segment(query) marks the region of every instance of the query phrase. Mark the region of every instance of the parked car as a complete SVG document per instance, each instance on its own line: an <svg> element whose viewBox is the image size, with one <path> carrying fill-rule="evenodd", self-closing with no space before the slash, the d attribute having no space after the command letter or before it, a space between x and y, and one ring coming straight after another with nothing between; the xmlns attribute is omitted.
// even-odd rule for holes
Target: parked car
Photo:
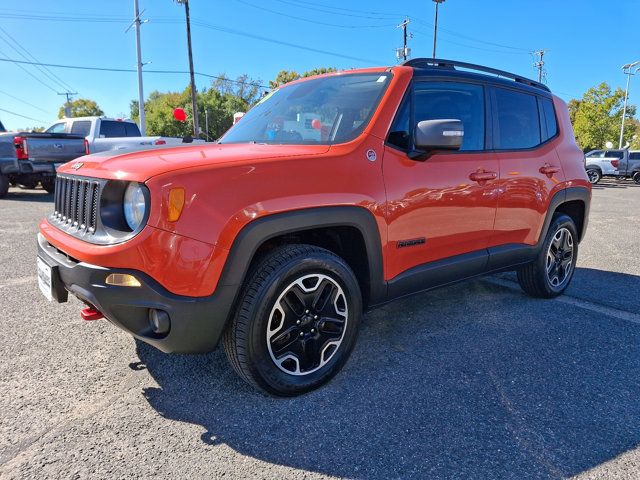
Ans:
<svg viewBox="0 0 640 480"><path fill-rule="evenodd" d="M93 116L87 117L64 118L58 121L45 130L46 133L64 133L80 135L86 138L88 152L95 153L111 150L133 149L137 150L154 147L160 145L180 145L186 143L203 143L203 140L187 138L180 138L157 136L147 136L143 137L137 124L131 120L125 120Z"/></svg>
<svg viewBox="0 0 640 480"><path fill-rule="evenodd" d="M622 159L618 162L617 175L621 177L633 179L635 183L640 184L640 151L634 151L626 150Z"/></svg>
<svg viewBox="0 0 640 480"><path fill-rule="evenodd" d="M10 184L18 184L28 188L35 188L39 181L48 192L53 192L55 184L56 167L66 162L87 154L85 137L77 135L50 133L22 133L0 133L0 198L6 196Z"/></svg>
<svg viewBox="0 0 640 480"><path fill-rule="evenodd" d="M167 352L207 352L221 340L232 367L248 383L273 395L292 396L314 389L331 379L342 367L354 345L363 312L404 296L493 272L515 269L522 289L534 297L551 298L564 293L574 273L579 245L587 227L591 188L574 138L566 104L544 85L510 73L468 63L416 58L398 66L347 71L307 78L283 85L255 106L215 144L128 153L107 152L78 159L60 168L53 211L39 223L37 275L42 294L53 301L66 302L69 292L87 305L80 313L87 321L104 317L137 338ZM394 310L394 321L402 321L402 313Z"/></svg>
<svg viewBox="0 0 640 480"><path fill-rule="evenodd" d="M589 181L593 184L597 184L604 176L615 177L619 176L618 169L620 161L624 159L627 152L627 150L594 150L585 154L585 167Z"/></svg>

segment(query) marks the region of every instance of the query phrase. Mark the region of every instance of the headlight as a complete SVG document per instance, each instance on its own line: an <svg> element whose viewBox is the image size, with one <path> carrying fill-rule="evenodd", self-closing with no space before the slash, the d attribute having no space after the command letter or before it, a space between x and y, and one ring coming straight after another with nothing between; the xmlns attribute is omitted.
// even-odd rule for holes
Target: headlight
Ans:
<svg viewBox="0 0 640 480"><path fill-rule="evenodd" d="M124 197L124 202L123 206L125 219L129 227L132 231L136 231L141 224L145 216L147 206L143 189L139 183L132 182L127 186Z"/></svg>

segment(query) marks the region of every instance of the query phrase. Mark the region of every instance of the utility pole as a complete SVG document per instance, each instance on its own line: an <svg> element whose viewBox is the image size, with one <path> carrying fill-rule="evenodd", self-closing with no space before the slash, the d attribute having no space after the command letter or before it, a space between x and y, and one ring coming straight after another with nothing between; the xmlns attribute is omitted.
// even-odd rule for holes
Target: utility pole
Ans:
<svg viewBox="0 0 640 480"><path fill-rule="evenodd" d="M438 17L438 10L439 4L443 3L446 1L444 0L434 0L432 1L436 4L435 7L434 32L433 43L433 47L432 58L436 58L437 33Z"/></svg>
<svg viewBox="0 0 640 480"><path fill-rule="evenodd" d="M143 83L142 70L143 65L141 57L140 27L143 22L140 20L139 4L139 0L134 0L134 20L132 25L135 25L136 43L137 65L138 87L139 117L140 129L142 136L145 136L146 128L146 121L144 105ZM125 33L132 27L130 25L125 31Z"/></svg>
<svg viewBox="0 0 640 480"><path fill-rule="evenodd" d="M396 27L402 28L403 32L403 47L396 49L396 55L399 61L401 59L404 61L406 61L410 55L410 50L407 46L407 41L412 35L407 33L407 27L410 21L407 17L401 24Z"/></svg>
<svg viewBox="0 0 640 480"><path fill-rule="evenodd" d="M189 0L175 0L179 3L185 5L186 25L189 63L191 92L192 101L193 119L194 137L198 138L200 133L197 103L197 94L195 82L193 61L192 54L191 34L190 23Z"/></svg>
<svg viewBox="0 0 640 480"><path fill-rule="evenodd" d="M632 63L626 64L622 66L623 73L627 75L627 79L625 93L623 110L620 135L619 142L619 149L622 149L622 145L623 139L625 122L627 103L629 87L630 83L630 77L639 71L640 71L640 67L638 67L632 72L633 67L640 64L640 60Z"/></svg>
<svg viewBox="0 0 640 480"><path fill-rule="evenodd" d="M207 143L209 140L209 131L208 112L208 108L205 108L205 136Z"/></svg>
<svg viewBox="0 0 640 480"><path fill-rule="evenodd" d="M77 92L66 92L62 93L58 93L58 95L64 95L66 98L65 106L64 107L64 111L65 117L70 118L71 116L71 96L77 94Z"/></svg>
<svg viewBox="0 0 640 480"><path fill-rule="evenodd" d="M544 78L546 77L546 71L544 68L545 63L543 59L544 55L548 52L545 50L539 50L531 53L534 57L534 62L533 66L538 69L538 82L542 83Z"/></svg>

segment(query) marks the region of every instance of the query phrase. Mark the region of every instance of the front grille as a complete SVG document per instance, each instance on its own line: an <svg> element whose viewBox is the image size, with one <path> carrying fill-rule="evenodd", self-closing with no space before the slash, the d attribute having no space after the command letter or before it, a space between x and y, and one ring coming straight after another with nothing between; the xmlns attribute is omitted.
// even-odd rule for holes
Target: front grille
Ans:
<svg viewBox="0 0 640 480"><path fill-rule="evenodd" d="M53 218L69 229L75 229L76 233L94 234L96 230L100 193L100 182L82 178L65 177L60 175L56 177L55 196L55 210Z"/></svg>

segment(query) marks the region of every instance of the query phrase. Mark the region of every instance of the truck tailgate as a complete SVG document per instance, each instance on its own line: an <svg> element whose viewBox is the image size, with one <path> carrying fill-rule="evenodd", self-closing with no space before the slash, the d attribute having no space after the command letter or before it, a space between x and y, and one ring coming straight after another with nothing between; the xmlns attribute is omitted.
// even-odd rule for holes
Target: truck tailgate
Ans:
<svg viewBox="0 0 640 480"><path fill-rule="evenodd" d="M25 136L27 146L29 159L34 162L40 162L63 163L85 155L85 141L84 137L76 135L58 134L28 134L19 136Z"/></svg>

